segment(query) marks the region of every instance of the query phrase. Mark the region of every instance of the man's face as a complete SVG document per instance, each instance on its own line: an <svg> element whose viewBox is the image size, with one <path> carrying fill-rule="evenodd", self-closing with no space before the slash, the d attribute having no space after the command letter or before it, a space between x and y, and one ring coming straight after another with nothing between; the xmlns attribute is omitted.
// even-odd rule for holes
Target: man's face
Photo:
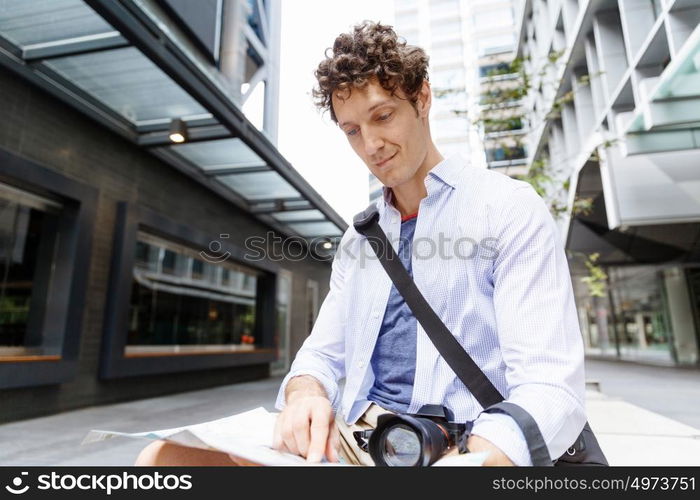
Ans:
<svg viewBox="0 0 700 500"><path fill-rule="evenodd" d="M346 136L353 149L378 179L387 187L393 188L413 179L426 158L430 139L427 116L430 104L430 89L425 82L415 108L399 89L394 96L373 79L365 88L334 92L332 99L332 104L339 126Z"/></svg>

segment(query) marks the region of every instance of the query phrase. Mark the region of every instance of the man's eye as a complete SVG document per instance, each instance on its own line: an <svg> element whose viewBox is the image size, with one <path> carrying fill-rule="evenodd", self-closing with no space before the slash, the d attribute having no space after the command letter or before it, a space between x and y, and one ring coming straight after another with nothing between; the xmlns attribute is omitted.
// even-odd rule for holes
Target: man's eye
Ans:
<svg viewBox="0 0 700 500"><path fill-rule="evenodd" d="M349 136L353 136L357 134L358 130L358 129L355 128L348 131L345 133Z"/></svg>
<svg viewBox="0 0 700 500"><path fill-rule="evenodd" d="M388 120L391 116L392 115L391 113L387 113L382 115L377 118L382 121Z"/></svg>

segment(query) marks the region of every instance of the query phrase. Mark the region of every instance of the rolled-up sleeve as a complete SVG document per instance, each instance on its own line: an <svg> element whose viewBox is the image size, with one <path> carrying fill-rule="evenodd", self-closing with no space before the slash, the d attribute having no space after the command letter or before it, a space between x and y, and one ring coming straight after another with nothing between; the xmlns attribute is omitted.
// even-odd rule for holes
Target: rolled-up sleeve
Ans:
<svg viewBox="0 0 700 500"><path fill-rule="evenodd" d="M499 225L499 252L494 262L493 275L494 293L493 297L498 337L506 370L507 389L506 400L520 406L531 414L538 425L553 460L562 455L576 439L585 424L585 384L583 344L577 317L568 265L555 223L544 202L529 185L518 186L503 208ZM482 414L475 420L472 432L494 443L517 465L531 465L531 460L521 431L511 418L503 414Z"/></svg>
<svg viewBox="0 0 700 500"><path fill-rule="evenodd" d="M298 352L288 374L284 378L277 396L275 407L281 411L284 407L286 402L285 397L286 386L293 376L309 375L315 378L322 384L331 403L336 412L339 404L338 389L338 381L345 376L345 329L346 319L343 315L342 294L344 282L344 263L341 257L343 244L347 237L346 233L332 262L329 291L321 306L316 320L309 335Z"/></svg>

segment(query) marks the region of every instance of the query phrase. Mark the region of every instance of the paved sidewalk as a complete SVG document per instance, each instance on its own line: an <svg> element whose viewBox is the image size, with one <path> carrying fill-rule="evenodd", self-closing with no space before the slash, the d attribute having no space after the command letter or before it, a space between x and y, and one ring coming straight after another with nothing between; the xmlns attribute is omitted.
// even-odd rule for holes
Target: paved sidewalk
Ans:
<svg viewBox="0 0 700 500"><path fill-rule="evenodd" d="M589 421L611 465L656 466L677 466L700 465L700 430L659 414L632 404L619 398L611 397L595 391L588 391L586 404Z"/></svg>
<svg viewBox="0 0 700 500"><path fill-rule="evenodd" d="M261 406L272 411L274 400L281 378L270 379L125 403L89 408L51 416L0 425L0 465L52 465L59 466L82 465L130 465L147 442L122 438L82 446L79 444L90 429L102 429L132 432L175 427L219 418ZM589 421L612 465L700 465L700 430L619 399L593 391L587 391L587 404Z"/></svg>
<svg viewBox="0 0 700 500"><path fill-rule="evenodd" d="M113 466L131 465L148 441L121 438L80 446L81 441L91 429L98 429L128 432L136 432L176 427L220 418L262 406L270 411L274 410L274 400L282 378L271 378L265 380L231 385L124 403L87 408L44 417L0 425L0 465L47 465L66 466L70 465Z"/></svg>
<svg viewBox="0 0 700 500"><path fill-rule="evenodd" d="M700 369L644 365L628 362L586 359L585 367L587 380L599 380L603 394L621 398L629 402L696 428L700 429Z"/></svg>

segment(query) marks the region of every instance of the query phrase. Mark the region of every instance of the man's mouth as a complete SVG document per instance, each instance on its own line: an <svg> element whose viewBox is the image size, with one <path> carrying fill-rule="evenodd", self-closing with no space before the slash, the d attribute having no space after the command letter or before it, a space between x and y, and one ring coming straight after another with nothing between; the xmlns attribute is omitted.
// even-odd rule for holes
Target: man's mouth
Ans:
<svg viewBox="0 0 700 500"><path fill-rule="evenodd" d="M397 153L394 153L393 155L384 160L380 162L376 163L376 166L381 168L382 167L386 165L389 161L395 157Z"/></svg>

